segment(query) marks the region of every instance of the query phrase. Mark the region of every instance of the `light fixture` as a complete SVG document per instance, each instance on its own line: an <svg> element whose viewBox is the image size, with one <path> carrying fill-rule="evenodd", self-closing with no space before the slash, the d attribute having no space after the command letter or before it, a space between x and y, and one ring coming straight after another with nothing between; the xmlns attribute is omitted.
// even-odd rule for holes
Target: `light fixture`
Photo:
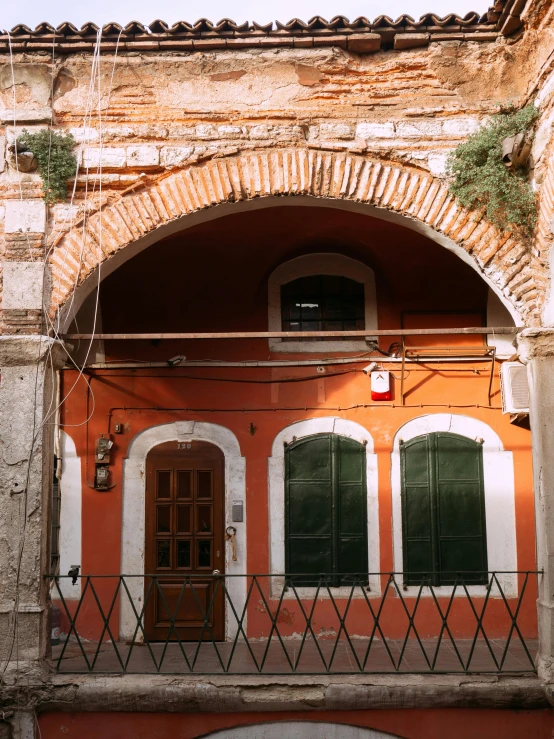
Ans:
<svg viewBox="0 0 554 739"><path fill-rule="evenodd" d="M167 360L167 364L170 366L175 366L179 364L185 360L187 358L183 355L177 355Z"/></svg>

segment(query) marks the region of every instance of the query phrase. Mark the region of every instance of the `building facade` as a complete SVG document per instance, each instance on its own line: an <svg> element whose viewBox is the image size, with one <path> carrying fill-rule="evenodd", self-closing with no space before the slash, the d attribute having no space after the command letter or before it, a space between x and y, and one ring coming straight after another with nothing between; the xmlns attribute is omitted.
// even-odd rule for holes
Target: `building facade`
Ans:
<svg viewBox="0 0 554 739"><path fill-rule="evenodd" d="M462 736L550 737L553 637L552 506L554 479L550 466L554 342L550 265L554 210L552 6L547 2L500 0L483 17L336 19L261 26L230 21L94 27L18 27L0 36L0 229L2 250L0 592L2 703L0 730L7 736L272 737L425 737ZM532 238L500 231L479 213L464 210L448 191L447 155L498 111L529 104L538 109L530 176L537 200L537 225ZM64 202L46 205L42 178L14 144L22 130L72 133L79 164Z"/></svg>

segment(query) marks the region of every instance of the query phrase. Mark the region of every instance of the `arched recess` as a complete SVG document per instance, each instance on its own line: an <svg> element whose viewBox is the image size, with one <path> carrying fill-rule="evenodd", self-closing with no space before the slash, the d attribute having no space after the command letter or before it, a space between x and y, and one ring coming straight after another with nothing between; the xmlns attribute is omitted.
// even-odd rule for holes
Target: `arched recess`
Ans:
<svg viewBox="0 0 554 739"><path fill-rule="evenodd" d="M203 441L212 443L223 451L225 458L225 528L231 524L237 529L236 542L236 561L232 560L230 547L226 548L226 573L232 575L244 574L247 570L246 549L246 528L247 512L244 504L244 519L242 523L233 523L232 518L232 502L238 500L245 501L245 460L241 453L238 439L229 429L216 424L194 421L180 421L149 428L138 434L130 443L123 467L123 503L121 573L141 576L145 571L145 463L149 451L160 444L170 441ZM232 577L227 580L227 590L237 613L242 614L246 601L246 578ZM122 597L120 621L120 637L130 639L135 635L136 617L128 597ZM142 611L144 597L144 583L142 578L136 577L126 580L128 591L138 613ZM236 632L236 621L226 608L226 638L232 638ZM137 638L143 637L140 632Z"/></svg>
<svg viewBox="0 0 554 739"><path fill-rule="evenodd" d="M289 739L394 739L393 735L369 728L335 723L308 721L278 721L280 722L254 724L225 729L205 735L206 739L281 739L285 737Z"/></svg>
<svg viewBox="0 0 554 739"><path fill-rule="evenodd" d="M368 547L368 569L370 573L380 572L380 559L377 458L372 437L368 430L356 422L337 417L320 417L297 422L286 427L278 433L273 442L271 455L268 460L268 500L270 563L270 572L274 575L280 575L285 572L285 444L301 438L321 433L331 433L350 438L364 444L366 448L367 527ZM369 583L371 596L380 595L380 577L372 573L369 577ZM335 595L348 597L351 591L350 587L332 589ZM311 596L313 589L298 587L295 592ZM281 592L281 583L274 578L275 592ZM326 597L322 590L320 597Z"/></svg>
<svg viewBox="0 0 554 739"><path fill-rule="evenodd" d="M365 308L365 327L368 331L368 339L371 335L371 329L377 328L377 303L375 277L374 271L366 265L342 254L324 253L311 253L284 262L273 271L268 280L268 331L280 331L282 326L281 293L282 286L300 277L315 275L334 275L347 278L363 284ZM269 347L271 351L294 352L320 352L320 347L315 343L276 339L269 339ZM326 342L325 350L329 352L367 351L366 340L358 340Z"/></svg>
<svg viewBox="0 0 554 739"><path fill-rule="evenodd" d="M50 257L52 269L52 313L61 308L61 330L67 327L79 306L96 285L100 264L103 277L161 238L204 221L252 208L298 205L330 207L352 210L395 222L423 234L456 254L478 272L506 306L517 324L538 325L542 291L537 284L546 270L515 237L501 235L493 225L461 207L449 193L446 184L423 170L345 152L338 153L299 148L250 152L193 165L160 177L124 195L59 237ZM81 288L69 301L75 286Z"/></svg>
<svg viewBox="0 0 554 739"><path fill-rule="evenodd" d="M393 550L395 571L403 572L400 439L405 441L434 432L449 432L475 440L483 440L483 467L485 502L486 532L489 571L514 572L517 568L515 513L515 487L513 453L505 450L501 440L494 430L484 422L468 416L445 413L424 415L411 420L399 428L394 439L391 466L391 485L393 516ZM517 592L517 576L513 574L499 574L498 579L506 596L515 596ZM468 586L469 593L477 595L486 595L486 585ZM453 590L449 585L433 588L437 594L448 594ZM416 596L420 591L418 586L407 586L406 591ZM492 588L491 595L500 596L497 588ZM423 596L432 594L424 591ZM463 590L458 593L463 596Z"/></svg>

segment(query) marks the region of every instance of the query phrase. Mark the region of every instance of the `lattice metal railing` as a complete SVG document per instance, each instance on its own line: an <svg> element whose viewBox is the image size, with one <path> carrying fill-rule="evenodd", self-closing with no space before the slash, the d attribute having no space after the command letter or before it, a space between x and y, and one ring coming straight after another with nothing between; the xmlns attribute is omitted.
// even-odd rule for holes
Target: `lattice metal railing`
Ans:
<svg viewBox="0 0 554 739"><path fill-rule="evenodd" d="M161 577L146 575L84 576L69 578L50 576L52 598L61 610L62 644L52 648L52 660L58 671L75 673L256 674L487 673L535 673L534 657L537 649L535 607L538 571L488 572L487 585L472 585L476 573L457 573L451 586L433 587L433 573L422 575L420 585L405 588L402 573L379 573L380 592L367 584L375 581L376 574L343 576L341 588L331 588L333 575L321 575L317 586L305 587L300 575L232 575ZM173 598L166 598L168 581L172 585ZM152 625L155 621L157 639L152 638ZM224 623L218 632L217 619ZM78 595L67 596L73 588Z"/></svg>

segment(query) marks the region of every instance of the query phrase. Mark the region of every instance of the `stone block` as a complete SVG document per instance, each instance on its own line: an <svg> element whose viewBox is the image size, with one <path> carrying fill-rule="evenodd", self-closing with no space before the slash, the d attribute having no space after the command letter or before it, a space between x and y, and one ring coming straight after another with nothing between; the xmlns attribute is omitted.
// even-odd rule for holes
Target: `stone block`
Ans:
<svg viewBox="0 0 554 739"><path fill-rule="evenodd" d="M8 310L41 310L43 305L44 264L40 262L22 262L8 261L4 263L3 286L3 309Z"/></svg>
<svg viewBox="0 0 554 739"><path fill-rule="evenodd" d="M442 127L440 120L426 119L428 120L419 120L400 122L396 124L396 133L399 138L420 138L424 139L429 137L440 136L444 133Z"/></svg>
<svg viewBox="0 0 554 739"><path fill-rule="evenodd" d="M332 139L349 140L354 138L354 129L352 125L338 123L324 124L326 123L320 125L320 137L326 139Z"/></svg>
<svg viewBox="0 0 554 739"><path fill-rule="evenodd" d="M446 174L446 165L448 154L442 152L438 152L429 154L428 159L428 166L430 171L434 176L441 177Z"/></svg>
<svg viewBox="0 0 554 739"><path fill-rule="evenodd" d="M461 117L443 121L442 125L444 133L448 135L465 137L475 132L480 126L482 122L479 119L471 117Z"/></svg>
<svg viewBox="0 0 554 739"><path fill-rule="evenodd" d="M160 161L160 155L159 150L157 147L149 145L137 145L127 147L126 151L127 157L127 165L131 167L136 166L145 167L154 166L158 166Z"/></svg>
<svg viewBox="0 0 554 739"><path fill-rule="evenodd" d="M218 127L217 131L220 138L227 139L234 139L242 137L244 133L242 128L238 126L227 125L223 125Z"/></svg>
<svg viewBox="0 0 554 739"><path fill-rule="evenodd" d="M46 226L46 207L43 200L6 200L5 233L12 233L25 232L32 233L44 233Z"/></svg>
<svg viewBox="0 0 554 739"><path fill-rule="evenodd" d="M266 140L270 138L270 131L268 125L260 125L254 126L249 129L249 134L251 139Z"/></svg>
<svg viewBox="0 0 554 739"><path fill-rule="evenodd" d="M212 124L200 124L195 127L196 132L196 136L200 139L204 140L211 139L218 139L218 132L216 127Z"/></svg>
<svg viewBox="0 0 554 739"><path fill-rule="evenodd" d="M126 166L126 151L123 147L101 148L92 148L88 147L83 151L82 162L82 166L86 168L97 168L101 167L112 168L121 168Z"/></svg>
<svg viewBox="0 0 554 739"><path fill-rule="evenodd" d="M5 160L6 148L6 136L0 136L0 173L4 172L5 167L5 163L6 159Z"/></svg>
<svg viewBox="0 0 554 739"><path fill-rule="evenodd" d="M191 157L194 151L194 146L167 146L161 148L160 155L160 164L165 167L177 166Z"/></svg>
<svg viewBox="0 0 554 739"><path fill-rule="evenodd" d="M382 138L393 138L395 134L395 125L391 122L376 123L362 122L356 126L356 137L365 139Z"/></svg>
<svg viewBox="0 0 554 739"><path fill-rule="evenodd" d="M88 143L98 141L99 137L99 131L95 128L88 126L83 127L74 127L69 129L69 133L71 133L77 143ZM104 138L106 133L104 129Z"/></svg>
<svg viewBox="0 0 554 739"><path fill-rule="evenodd" d="M0 110L0 123L9 125L10 124L40 123L49 123L52 119L52 109L48 107L43 107L34 109L17 108L14 115L13 107Z"/></svg>

